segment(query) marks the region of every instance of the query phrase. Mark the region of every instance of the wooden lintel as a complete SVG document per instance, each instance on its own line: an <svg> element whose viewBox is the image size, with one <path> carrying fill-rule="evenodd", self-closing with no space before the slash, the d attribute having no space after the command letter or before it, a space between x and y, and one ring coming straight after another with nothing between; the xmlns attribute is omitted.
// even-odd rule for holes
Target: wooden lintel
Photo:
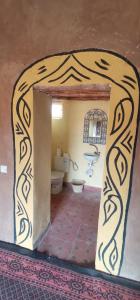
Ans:
<svg viewBox="0 0 140 300"><path fill-rule="evenodd" d="M110 91L111 89L109 85L86 85L70 86L66 86L60 87L62 86L57 87L51 86L47 87L45 86L35 85L34 88L36 90L40 90L38 91L43 92L51 96L51 97L59 100L60 99L87 100L103 100L108 101L110 98Z"/></svg>

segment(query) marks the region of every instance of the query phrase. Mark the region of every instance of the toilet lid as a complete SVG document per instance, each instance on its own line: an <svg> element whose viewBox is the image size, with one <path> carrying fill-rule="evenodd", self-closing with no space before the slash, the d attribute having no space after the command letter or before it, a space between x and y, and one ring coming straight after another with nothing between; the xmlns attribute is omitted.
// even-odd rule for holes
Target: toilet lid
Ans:
<svg viewBox="0 0 140 300"><path fill-rule="evenodd" d="M64 172L58 171L52 171L51 174L51 179L57 179L65 177L64 176Z"/></svg>

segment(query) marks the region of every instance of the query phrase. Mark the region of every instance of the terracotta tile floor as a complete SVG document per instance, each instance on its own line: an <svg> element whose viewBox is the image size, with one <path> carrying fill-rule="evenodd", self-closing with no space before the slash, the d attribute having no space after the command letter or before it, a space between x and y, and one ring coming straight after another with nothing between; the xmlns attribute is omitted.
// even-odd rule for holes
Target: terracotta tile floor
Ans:
<svg viewBox="0 0 140 300"><path fill-rule="evenodd" d="M85 190L81 193L75 194L70 187L68 188L65 187L61 193L57 195L52 195L51 206L51 224L48 230L42 239L37 249L38 251L42 252L46 252L48 255L53 256L76 263L80 265L87 266L94 266L96 246L97 230L101 190L96 188L95 187L94 191Z"/></svg>

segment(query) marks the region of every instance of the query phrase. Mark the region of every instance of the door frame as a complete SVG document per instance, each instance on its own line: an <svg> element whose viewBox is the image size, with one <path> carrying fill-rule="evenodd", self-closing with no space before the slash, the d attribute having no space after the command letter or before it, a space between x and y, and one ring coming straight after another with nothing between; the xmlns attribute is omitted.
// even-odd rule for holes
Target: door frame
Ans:
<svg viewBox="0 0 140 300"><path fill-rule="evenodd" d="M13 93L12 104L12 120L14 151L14 165L15 169L14 184L14 205L15 227L15 241L17 244L33 250L32 231L33 233L33 188L34 180L33 173L34 169L33 154L34 143L33 136L33 87L41 82L48 86L74 86L78 83L83 86L89 84L108 84L111 86L110 103L110 114L108 127L109 133L107 140L107 151L104 175L104 187L101 198L98 228L96 259L96 269L115 275L119 274L122 264L128 212L131 193L131 189L133 169L138 128L139 102L139 76L135 67L125 58L118 54L111 51L94 49L84 49L49 56L34 63L24 70L15 84ZM27 190L25 195L24 189L25 185ZM25 180L23 182L23 175Z"/></svg>

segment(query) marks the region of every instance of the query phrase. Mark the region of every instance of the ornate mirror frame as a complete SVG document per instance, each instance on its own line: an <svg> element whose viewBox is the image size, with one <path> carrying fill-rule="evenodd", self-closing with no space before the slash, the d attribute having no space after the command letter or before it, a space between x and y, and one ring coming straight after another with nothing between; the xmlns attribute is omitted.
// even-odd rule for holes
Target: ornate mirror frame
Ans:
<svg viewBox="0 0 140 300"><path fill-rule="evenodd" d="M41 83L47 86L74 86L80 83L82 85L93 84L108 84L111 86L110 103L110 112L108 124L107 151L104 173L104 185L101 198L98 228L96 259L96 269L116 275L119 274L122 263L128 211L131 192L132 175L138 124L139 98L139 87L138 74L135 67L125 58L111 51L92 49L86 49L88 50L74 51L67 53L58 54L41 59L25 69L16 82L13 93L12 106L12 116L14 155L15 177L14 181L15 223L15 230L16 234L15 239L16 244L33 250L33 234L34 228L33 211L34 201L33 197L34 177L34 161L33 157L34 149L33 122L33 85Z"/></svg>
<svg viewBox="0 0 140 300"><path fill-rule="evenodd" d="M100 144L104 145L106 144L107 126L107 119L108 121L107 115L103 110L99 109L90 109L86 114L84 118L84 126L83 139L83 143L86 143L91 144L89 143L96 144ZM100 136L90 137L89 134L89 126L90 120L94 120L94 118L96 119L100 118L99 119L101 123L100 129L101 133Z"/></svg>

